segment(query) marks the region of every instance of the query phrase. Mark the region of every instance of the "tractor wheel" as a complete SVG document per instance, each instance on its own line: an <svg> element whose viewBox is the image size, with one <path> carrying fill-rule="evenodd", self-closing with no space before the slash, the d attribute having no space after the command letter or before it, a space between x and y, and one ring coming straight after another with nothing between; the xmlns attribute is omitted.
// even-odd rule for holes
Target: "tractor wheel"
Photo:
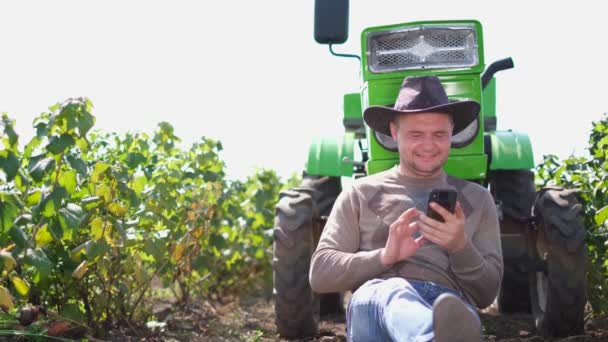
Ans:
<svg viewBox="0 0 608 342"><path fill-rule="evenodd" d="M276 207L276 217L274 233L274 249L273 268L275 308L275 319L279 335L289 338L299 338L316 334L318 330L318 322L321 309L320 305L323 301L326 306L324 311L331 312L342 308L342 300L340 294L330 294L322 296L313 292L309 282L309 273L311 257L315 249L324 225L323 217L329 214L337 196L340 191L340 179L336 177L319 177L304 175L302 186L281 192L279 202Z"/></svg>
<svg viewBox="0 0 608 342"><path fill-rule="evenodd" d="M500 222L502 246L504 259L504 272L500 290L497 298L498 310L503 313L522 312L530 312L530 305L528 272L525 266L528 259L526 241L535 193L533 172L526 170L497 170L490 172L488 180L491 192L496 200L500 202L503 214Z"/></svg>
<svg viewBox="0 0 608 342"><path fill-rule="evenodd" d="M586 250L585 237L586 233L581 214L582 206L577 202L575 190L571 190L557 187L541 189L538 193L534 205L534 215L537 228L535 241L531 252L542 262L546 262L546 270L533 272L530 275L532 307L536 328L542 336L558 337L583 334L584 330L584 309L587 300L586 285Z"/></svg>

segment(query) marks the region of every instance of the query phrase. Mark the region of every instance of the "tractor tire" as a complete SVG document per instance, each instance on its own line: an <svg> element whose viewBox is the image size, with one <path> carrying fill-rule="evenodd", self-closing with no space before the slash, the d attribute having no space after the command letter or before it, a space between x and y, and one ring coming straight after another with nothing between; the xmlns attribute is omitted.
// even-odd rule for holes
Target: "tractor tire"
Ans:
<svg viewBox="0 0 608 342"><path fill-rule="evenodd" d="M342 190L340 177L313 176L304 174L302 185L304 187L311 188L315 190L313 195L318 212L320 216L316 219L324 226L325 220L330 214L336 199ZM345 314L343 293L326 293L320 295L320 315L341 314ZM315 249L320 237L320 233L323 228L322 226L315 238Z"/></svg>
<svg viewBox="0 0 608 342"><path fill-rule="evenodd" d="M584 334L584 309L587 301L586 282L587 250L585 242L586 232L581 214L582 206L578 203L575 190L565 189L560 187L542 188L536 196L533 211L537 228L535 242L531 252L542 262L546 262L546 270L530 273L532 308L536 328L542 336L551 337L560 337Z"/></svg>
<svg viewBox="0 0 608 342"><path fill-rule="evenodd" d="M504 258L504 271L500 290L497 298L498 310L503 313L524 312L530 312L529 279L528 272L525 266L528 257L526 245L535 193L534 176L530 170L496 170L490 172L488 179L491 192L496 200L501 203L502 217L500 222L502 246Z"/></svg>
<svg viewBox="0 0 608 342"><path fill-rule="evenodd" d="M276 216L274 232L274 247L273 270L275 309L275 320L278 332L282 336L288 338L301 338L317 334L322 298L329 306L324 311L330 311L342 306L341 296L334 294L326 295L326 299L312 291L309 280L309 273L311 258L319 239L323 225L322 214L329 214L337 196L340 191L340 179L336 177L319 177L305 175L301 187L291 189L281 192L279 202L276 207Z"/></svg>

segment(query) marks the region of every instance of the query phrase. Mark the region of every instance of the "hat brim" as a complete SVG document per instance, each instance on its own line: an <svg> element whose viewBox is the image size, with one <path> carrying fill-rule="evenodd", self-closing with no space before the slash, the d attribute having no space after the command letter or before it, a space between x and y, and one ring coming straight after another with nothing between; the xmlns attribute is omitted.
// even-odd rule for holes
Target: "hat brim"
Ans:
<svg viewBox="0 0 608 342"><path fill-rule="evenodd" d="M371 106L365 109L363 115L365 123L371 128L376 131L384 134L390 136L390 123L397 115L404 114L429 113L443 113L452 115L454 126L452 135L456 135L467 127L479 116L480 106L479 102L467 100L468 101L460 101L421 109L400 111L390 107L380 106Z"/></svg>

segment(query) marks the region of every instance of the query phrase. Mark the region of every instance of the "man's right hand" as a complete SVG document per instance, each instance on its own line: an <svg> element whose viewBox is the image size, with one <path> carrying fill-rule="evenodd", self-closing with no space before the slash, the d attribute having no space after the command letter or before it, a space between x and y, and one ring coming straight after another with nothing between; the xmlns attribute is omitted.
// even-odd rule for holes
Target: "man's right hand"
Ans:
<svg viewBox="0 0 608 342"><path fill-rule="evenodd" d="M421 236L415 239L411 235L418 230L418 226L416 222L411 222L414 218L418 217L419 214L416 208L410 208L401 215L390 227L387 241L385 246L382 250L380 254L381 263L387 266L406 259L415 254L419 247L423 245L426 241L424 237Z"/></svg>

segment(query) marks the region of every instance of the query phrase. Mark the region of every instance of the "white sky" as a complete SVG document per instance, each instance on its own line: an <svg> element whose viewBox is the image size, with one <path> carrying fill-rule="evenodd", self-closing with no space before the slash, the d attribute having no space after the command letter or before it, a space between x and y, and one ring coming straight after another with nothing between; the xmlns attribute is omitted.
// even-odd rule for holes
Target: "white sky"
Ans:
<svg viewBox="0 0 608 342"><path fill-rule="evenodd" d="M65 1L0 1L0 112L6 112L17 121L17 130L24 140L33 134L32 119L51 105L71 97L88 96L95 105L96 127L108 131L140 130L151 132L160 120L172 123L178 136L188 143L203 135L222 140L224 147L223 158L227 164L230 177L242 178L251 173L255 165L274 168L284 177L303 169L309 142L314 135L333 135L340 132L342 93L357 91L359 84L359 70L356 60L332 57L326 47L315 43L313 37L313 1ZM608 94L603 83L608 77L605 12L601 2L584 1L561 3L553 1L426 1L352 0L350 6L350 37L346 45L335 47L339 52L358 53L361 30L365 27L411 21L439 19L479 19L484 27L486 63L509 56L513 57L517 68L498 74L498 93L499 128L528 132L532 140L537 162L543 154L583 154L592 120L598 120L608 107Z"/></svg>

